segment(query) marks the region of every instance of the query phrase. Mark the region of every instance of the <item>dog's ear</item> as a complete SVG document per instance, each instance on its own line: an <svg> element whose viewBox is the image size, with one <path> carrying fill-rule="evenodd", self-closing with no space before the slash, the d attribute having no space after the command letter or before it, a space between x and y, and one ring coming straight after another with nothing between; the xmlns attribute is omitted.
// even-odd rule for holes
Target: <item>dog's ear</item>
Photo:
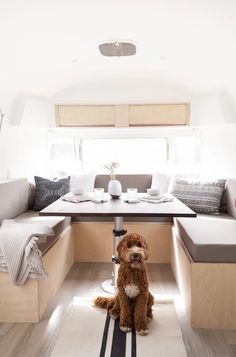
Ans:
<svg viewBox="0 0 236 357"><path fill-rule="evenodd" d="M145 254L144 260L147 260L149 256L148 249L147 251L146 249Z"/></svg>
<svg viewBox="0 0 236 357"><path fill-rule="evenodd" d="M143 237L141 237L142 239L142 243L145 248L145 258L143 259L147 260L149 255L148 250L148 245Z"/></svg>
<svg viewBox="0 0 236 357"><path fill-rule="evenodd" d="M146 241L143 236L140 236L140 237L142 244L147 251L148 249L148 245Z"/></svg>
<svg viewBox="0 0 236 357"><path fill-rule="evenodd" d="M143 244L144 246L147 251L148 251L148 245L144 239Z"/></svg>
<svg viewBox="0 0 236 357"><path fill-rule="evenodd" d="M122 245L122 241L120 241L116 249L118 253L118 255L121 261L121 253Z"/></svg>

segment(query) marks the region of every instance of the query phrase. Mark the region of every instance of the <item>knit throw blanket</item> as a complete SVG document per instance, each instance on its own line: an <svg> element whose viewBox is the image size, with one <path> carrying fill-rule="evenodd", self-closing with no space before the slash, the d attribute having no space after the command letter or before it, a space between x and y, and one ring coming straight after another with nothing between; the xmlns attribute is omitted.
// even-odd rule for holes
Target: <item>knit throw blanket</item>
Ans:
<svg viewBox="0 0 236 357"><path fill-rule="evenodd" d="M28 277L36 279L45 279L47 276L43 266L42 257L41 253L38 249L37 242L44 242L47 236L54 235L54 231L46 225L40 224L27 224L15 222L13 218L12 220L4 220L0 228L0 271L8 272L14 285L23 285Z"/></svg>

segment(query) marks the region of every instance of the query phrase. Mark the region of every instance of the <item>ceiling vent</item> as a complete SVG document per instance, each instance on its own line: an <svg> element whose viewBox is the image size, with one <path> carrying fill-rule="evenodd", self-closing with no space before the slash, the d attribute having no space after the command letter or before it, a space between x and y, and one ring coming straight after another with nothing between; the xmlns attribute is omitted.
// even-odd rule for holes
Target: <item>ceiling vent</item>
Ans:
<svg viewBox="0 0 236 357"><path fill-rule="evenodd" d="M112 57L113 56L119 57L124 56L131 56L136 54L136 48L135 44L129 42L125 42L113 41L115 42L110 42L102 43L98 46L99 48L100 53L104 56Z"/></svg>

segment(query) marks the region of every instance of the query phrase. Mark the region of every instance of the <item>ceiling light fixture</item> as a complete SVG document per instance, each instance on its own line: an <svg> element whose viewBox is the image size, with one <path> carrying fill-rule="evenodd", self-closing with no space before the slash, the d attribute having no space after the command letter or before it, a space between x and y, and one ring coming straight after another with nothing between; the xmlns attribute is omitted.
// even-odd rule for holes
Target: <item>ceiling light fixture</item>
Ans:
<svg viewBox="0 0 236 357"><path fill-rule="evenodd" d="M130 42L124 41L114 41L110 42L104 42L98 45L100 53L104 56L112 57L117 56L115 57L127 56L131 56L136 54L136 48L135 44Z"/></svg>

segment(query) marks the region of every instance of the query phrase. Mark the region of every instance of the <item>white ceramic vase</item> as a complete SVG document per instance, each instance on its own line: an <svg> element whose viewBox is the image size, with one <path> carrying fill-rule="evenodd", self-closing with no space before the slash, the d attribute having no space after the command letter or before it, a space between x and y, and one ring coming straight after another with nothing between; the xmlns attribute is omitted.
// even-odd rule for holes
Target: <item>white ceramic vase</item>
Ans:
<svg viewBox="0 0 236 357"><path fill-rule="evenodd" d="M121 184L118 180L112 179L109 181L108 188L108 193L111 195L112 199L117 199L121 196L122 192L122 188Z"/></svg>

